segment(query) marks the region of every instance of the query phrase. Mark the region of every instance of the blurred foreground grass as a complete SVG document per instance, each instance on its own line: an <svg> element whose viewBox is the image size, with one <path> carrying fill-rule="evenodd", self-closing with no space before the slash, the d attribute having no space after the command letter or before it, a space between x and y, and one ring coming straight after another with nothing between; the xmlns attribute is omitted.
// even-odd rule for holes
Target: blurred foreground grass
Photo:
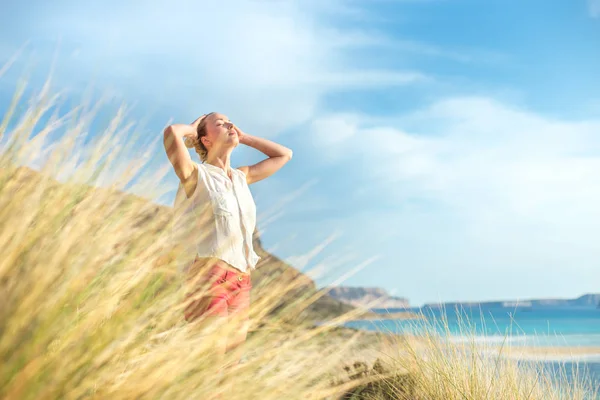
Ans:
<svg viewBox="0 0 600 400"><path fill-rule="evenodd" d="M253 279L252 326L245 346L246 362L228 371L225 382L220 384L216 366L208 356L215 342L236 325L214 326L212 330L202 330L182 320L182 281L176 266L189 257L171 243L169 225L172 215L169 209L151 202L163 189L155 183L171 170L166 157L164 166L134 183L138 192L148 193L147 199L123 192L125 186L147 161L141 153L137 159L123 158L122 150L135 148L136 136L129 136L121 111L88 143L75 147L94 117L95 107L78 107L57 113L57 99L46 86L30 99L26 111L16 114L22 91L18 91L0 126L0 143L4 143L0 160L0 335L0 397L8 399L208 399L216 392L223 392L226 399L471 399L581 399L594 397L584 381L551 380L538 368L526 369L501 356L484 357L475 342L453 345L434 335L417 338L356 331L336 326L359 315L359 310L338 303L315 289L313 281L260 249L263 262ZM63 135L50 146L44 140L55 132ZM43 161L38 171L26 167L33 159ZM316 326L315 321L327 319L333 323ZM100 187L108 179L112 184Z"/></svg>

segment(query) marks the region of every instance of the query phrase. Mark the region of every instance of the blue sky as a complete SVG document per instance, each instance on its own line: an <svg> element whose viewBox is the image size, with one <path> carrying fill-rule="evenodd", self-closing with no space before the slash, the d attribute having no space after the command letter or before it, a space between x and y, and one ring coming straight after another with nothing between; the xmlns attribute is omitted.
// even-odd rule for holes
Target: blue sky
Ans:
<svg viewBox="0 0 600 400"><path fill-rule="evenodd" d="M149 140L154 140L168 121L189 122L202 113L216 110L227 114L246 132L281 142L294 150L294 160L275 176L253 186L265 247L315 277L319 286L332 283L381 287L418 305L426 302L569 297L600 290L600 246L596 245L600 229L600 43L600 2L596 0L551 1L399 0L309 0L196 2L155 0L149 3L136 0L124 3L33 2L8 4L0 17L0 66L22 49L18 59L0 79L0 107L6 108L19 78L26 77L32 88L40 86L54 59L53 88L65 91L73 104L92 85L97 93L110 93L114 101L101 116L107 119L120 102L132 105L129 118L143 121ZM254 150L239 148L234 155L234 165L246 164L261 158ZM178 180L172 171L161 184L172 192L160 201L170 205ZM151 156L150 170L169 163L161 147Z"/></svg>

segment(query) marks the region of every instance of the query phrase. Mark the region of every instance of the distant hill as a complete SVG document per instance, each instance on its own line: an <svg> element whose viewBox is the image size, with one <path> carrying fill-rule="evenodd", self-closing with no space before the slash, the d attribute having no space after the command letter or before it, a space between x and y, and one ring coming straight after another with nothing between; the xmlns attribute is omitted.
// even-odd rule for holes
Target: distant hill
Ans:
<svg viewBox="0 0 600 400"><path fill-rule="evenodd" d="M302 297L306 298L315 295L318 291L313 280L293 267L287 264L263 248L259 236L255 232L254 241L255 250L261 258L256 270L252 273L253 291L252 295L254 299L260 298L264 293L274 291L294 285L294 289L282 293L278 303L274 305L274 309L270 316L277 316L287 322L312 324L334 318L356 309L354 306L342 302L327 295L322 296L309 306L290 312L286 307ZM121 207L125 207L136 210L136 220L130 227L134 236L138 232L148 232L150 224L153 232L164 232L169 228L169 224L173 217L173 208L153 203L138 196L112 189L101 188L78 184L65 184L46 176L43 180L50 188L59 186L68 187L73 190L73 197L77 197L82 193L91 191L107 195L110 203L119 203ZM24 166L20 166L14 171L12 178L16 185L22 182L31 180L41 181L42 176L39 172ZM168 263L176 258L175 249L166 247L164 251L165 256L156 261L158 266Z"/></svg>
<svg viewBox="0 0 600 400"><path fill-rule="evenodd" d="M526 307L533 308L556 307L600 308L600 293L594 294L586 294L574 299L559 299L555 298L520 300L513 300L482 302L460 302L438 303L432 303L426 304L422 307L437 308L444 307L448 308L461 307Z"/></svg>
<svg viewBox="0 0 600 400"><path fill-rule="evenodd" d="M384 289L376 287L356 287L340 286L338 287L331 287L327 289L327 293L333 298L344 303L359 307L374 309L377 308L409 308L410 306L408 299L400 297L390 296Z"/></svg>
<svg viewBox="0 0 600 400"><path fill-rule="evenodd" d="M342 302L326 294L320 297L313 303L305 309L298 310L299 312L290 314L288 307L290 303L304 297L314 295L318 290L313 280L298 270L264 249L259 237L255 234L254 243L254 249L261 258L256 270L252 274L253 286L259 289L263 280L269 283L263 286L263 290L273 290L275 285L288 285L292 283L296 285L295 289L288 291L282 295L278 305L274 309L273 314L286 319L292 318L294 322L302 322L310 324L325 321L342 315L357 308ZM256 295L260 296L261 292L257 290Z"/></svg>

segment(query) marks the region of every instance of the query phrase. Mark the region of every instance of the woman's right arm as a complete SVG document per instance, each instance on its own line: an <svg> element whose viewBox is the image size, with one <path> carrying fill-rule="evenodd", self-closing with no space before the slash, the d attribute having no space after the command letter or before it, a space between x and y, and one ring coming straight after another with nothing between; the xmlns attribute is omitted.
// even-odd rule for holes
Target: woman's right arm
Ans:
<svg viewBox="0 0 600 400"><path fill-rule="evenodd" d="M169 160L173 166L175 171L181 182L185 182L193 172L194 168L194 164L183 140L188 136L193 136L197 134L196 129L197 126L204 116L202 116L191 124L174 124L167 127L163 133L163 143Z"/></svg>

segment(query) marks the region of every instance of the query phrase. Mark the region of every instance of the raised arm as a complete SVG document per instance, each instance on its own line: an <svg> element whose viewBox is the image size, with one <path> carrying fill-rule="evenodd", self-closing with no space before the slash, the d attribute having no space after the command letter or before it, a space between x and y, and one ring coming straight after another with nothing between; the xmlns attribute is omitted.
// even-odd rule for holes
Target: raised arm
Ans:
<svg viewBox="0 0 600 400"><path fill-rule="evenodd" d="M265 154L269 158L250 166L245 166L237 168L246 174L248 184L255 183L272 175L284 166L292 157L292 150L286 147L269 140L250 135L243 132L236 126L240 142L245 145L249 146L258 150Z"/></svg>
<svg viewBox="0 0 600 400"><path fill-rule="evenodd" d="M185 182L194 171L194 165L183 139L187 137L192 137L197 134L196 129L197 126L204 116L202 116L191 124L174 124L165 128L163 142L169 160L173 166L175 171L181 182Z"/></svg>

